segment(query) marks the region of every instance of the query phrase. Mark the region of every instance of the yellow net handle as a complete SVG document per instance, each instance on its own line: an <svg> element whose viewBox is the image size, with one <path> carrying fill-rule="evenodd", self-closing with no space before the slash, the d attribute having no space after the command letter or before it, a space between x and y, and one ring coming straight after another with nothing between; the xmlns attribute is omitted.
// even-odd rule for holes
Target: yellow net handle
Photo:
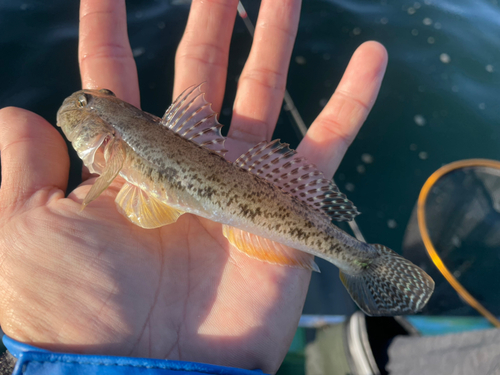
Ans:
<svg viewBox="0 0 500 375"><path fill-rule="evenodd" d="M468 167L488 167L500 170L500 162L486 159L470 159L451 163L440 168L429 177L422 188L418 199L417 210L418 223L421 237L428 253L432 261L450 284L464 300L481 314L496 327L500 329L500 321L474 298L458 281L447 268L437 253L433 245L429 235L425 220L425 204L429 193L433 185L443 176L457 169Z"/></svg>

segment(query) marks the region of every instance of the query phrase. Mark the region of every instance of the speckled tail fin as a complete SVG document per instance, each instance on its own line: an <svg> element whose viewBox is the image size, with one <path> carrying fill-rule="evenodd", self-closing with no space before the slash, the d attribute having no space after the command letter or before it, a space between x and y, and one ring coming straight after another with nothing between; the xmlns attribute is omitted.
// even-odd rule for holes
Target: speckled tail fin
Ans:
<svg viewBox="0 0 500 375"><path fill-rule="evenodd" d="M292 267L303 268L315 271L320 272L319 268L314 261L314 257L307 253L294 249L282 244L247 232L227 225L223 225L223 233L230 243L238 249L250 257L274 264L284 265Z"/></svg>
<svg viewBox="0 0 500 375"><path fill-rule="evenodd" d="M143 228L150 229L159 227L173 223L184 213L161 202L155 198L149 195L139 188L126 182L115 199L118 210L122 214L135 224Z"/></svg>
<svg viewBox="0 0 500 375"><path fill-rule="evenodd" d="M103 169L102 174L98 177L88 193L87 194L82 203L82 210L91 202L99 196L111 183L115 179L122 168L126 157L126 153L120 140L111 139L105 147L104 156L106 163Z"/></svg>
<svg viewBox="0 0 500 375"><path fill-rule="evenodd" d="M296 156L296 151L289 148L289 144L280 143L278 139L269 143L265 141L259 143L237 159L234 164L265 179L285 192L295 196L319 212L325 215L328 220L349 221L359 214L356 208L337 187L333 182L325 178L322 172L304 158Z"/></svg>
<svg viewBox="0 0 500 375"><path fill-rule="evenodd" d="M416 313L426 305L434 289L434 281L424 271L396 253L384 246L379 244L373 246L380 256L367 263L363 272L357 275L350 275L340 271L340 278L355 302L367 315L376 316L390 316Z"/></svg>

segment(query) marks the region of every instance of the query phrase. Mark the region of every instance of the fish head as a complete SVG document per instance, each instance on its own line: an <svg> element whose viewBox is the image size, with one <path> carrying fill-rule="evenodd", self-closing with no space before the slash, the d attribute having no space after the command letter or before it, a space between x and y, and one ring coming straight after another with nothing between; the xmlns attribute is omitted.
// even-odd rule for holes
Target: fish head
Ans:
<svg viewBox="0 0 500 375"><path fill-rule="evenodd" d="M65 99L57 114L57 124L62 130L67 138L72 144L78 155L91 172L100 174L105 164L104 155L105 148L109 141L117 136L113 123L119 119L125 107L130 111L131 109L140 110L117 98L110 90L103 89L101 90L82 90L74 93Z"/></svg>
<svg viewBox="0 0 500 375"><path fill-rule="evenodd" d="M57 114L57 125L61 128L68 139L71 142L79 138L92 136L98 133L115 133L112 125L102 118L103 109L112 106L109 102L111 98L118 100L114 94L109 90L104 89L102 90L81 90L74 93L65 99Z"/></svg>

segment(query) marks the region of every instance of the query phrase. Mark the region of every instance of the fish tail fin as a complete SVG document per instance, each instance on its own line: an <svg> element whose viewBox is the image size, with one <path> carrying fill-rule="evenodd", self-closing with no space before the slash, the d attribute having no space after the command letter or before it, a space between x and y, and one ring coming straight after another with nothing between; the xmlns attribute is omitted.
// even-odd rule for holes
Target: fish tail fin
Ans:
<svg viewBox="0 0 500 375"><path fill-rule="evenodd" d="M412 314L422 309L428 301L434 289L434 282L430 276L417 266L383 245L375 244L371 245L381 255L363 266L363 270L359 273L353 275L340 271L341 280L355 302L367 315L374 316Z"/></svg>

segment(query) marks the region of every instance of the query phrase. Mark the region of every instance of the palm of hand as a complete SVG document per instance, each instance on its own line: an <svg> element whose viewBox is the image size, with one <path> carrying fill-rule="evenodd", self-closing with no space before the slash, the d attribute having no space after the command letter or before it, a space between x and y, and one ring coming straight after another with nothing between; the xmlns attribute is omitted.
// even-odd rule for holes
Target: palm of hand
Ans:
<svg viewBox="0 0 500 375"><path fill-rule="evenodd" d="M221 225L189 214L183 215L176 223L153 230L145 230L130 223L116 210L114 198L122 183L119 179L97 200L80 213L80 204L91 184L90 179L65 199L61 191L42 189L33 196L29 209L4 225L2 231L3 245L23 250L7 255L5 267L10 270L33 270L33 274L11 292L24 297L20 305L18 297L2 308L3 315L17 318L2 320L2 327L11 334L23 332L19 340L45 342L63 342L77 352L114 354L232 364L251 368L258 367L263 360L274 362L283 356L290 342L303 302L310 272L270 265L249 258L230 246L222 235ZM45 314L43 332L34 319L18 319L34 311ZM38 301L27 296L41 290L45 291L44 300ZM302 289L301 298L294 298L296 288Z"/></svg>

